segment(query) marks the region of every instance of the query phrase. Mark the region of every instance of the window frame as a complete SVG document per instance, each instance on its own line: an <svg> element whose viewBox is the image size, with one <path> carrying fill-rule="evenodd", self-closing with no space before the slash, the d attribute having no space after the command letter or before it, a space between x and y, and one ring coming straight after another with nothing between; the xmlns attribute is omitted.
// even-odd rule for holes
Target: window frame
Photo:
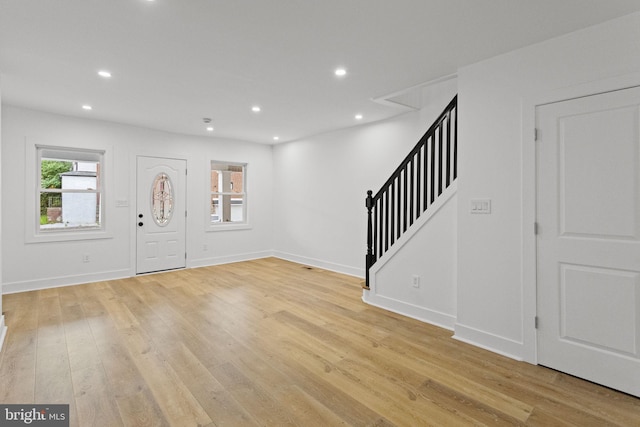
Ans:
<svg viewBox="0 0 640 427"><path fill-rule="evenodd" d="M107 167L110 163L109 151L105 149L82 148L70 146L59 146L40 144L28 144L26 166L25 189L27 194L32 190L32 196L25 197L26 207L25 242L30 243L53 242L87 240L109 238L113 237L108 228L107 213L109 202L107 187L107 181L111 178L107 172ZM54 194L73 193L82 194L99 194L100 208L100 224L96 227L83 227L42 229L40 222L40 196L42 192L41 177L41 171L42 159L55 156L46 154L55 153L61 160L80 161L85 160L98 163L100 165L97 169L97 189L91 190L50 191Z"/></svg>
<svg viewBox="0 0 640 427"><path fill-rule="evenodd" d="M215 160L208 160L208 175L206 213L206 231L222 231L250 229L249 217L248 172L248 163L242 162ZM211 204L212 196L217 195L223 196L227 195L229 196L242 194L243 206L243 220L234 222L215 222L211 221ZM219 191L212 191L212 176L213 166L219 164L230 166L242 167L242 192L238 193Z"/></svg>

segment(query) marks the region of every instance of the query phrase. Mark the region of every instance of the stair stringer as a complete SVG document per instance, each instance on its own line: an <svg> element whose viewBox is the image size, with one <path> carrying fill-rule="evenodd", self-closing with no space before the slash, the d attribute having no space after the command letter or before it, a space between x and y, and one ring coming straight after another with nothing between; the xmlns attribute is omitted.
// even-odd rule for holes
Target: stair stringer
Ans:
<svg viewBox="0 0 640 427"><path fill-rule="evenodd" d="M382 255L370 269L369 278L369 290L364 289L362 299L365 303L375 306L412 318L448 329L453 331L456 319L455 308L451 307L449 312L438 310L417 304L413 301L403 300L384 295L379 291L381 287L378 276L382 269L390 262L398 257L402 256L403 250L412 239L440 213L451 203L457 201L457 181L453 181L434 202L395 243L389 250ZM448 287L451 294L451 298L455 298L455 283L452 277L451 282L443 285ZM421 277L421 286L428 285L429 277ZM408 283L393 284L395 286L408 286ZM455 223L456 208L451 214ZM401 280L408 281L410 272L407 272L407 276ZM451 254L452 258L455 264L455 254ZM455 269L451 273L453 277L455 273ZM452 236L455 243L456 236Z"/></svg>

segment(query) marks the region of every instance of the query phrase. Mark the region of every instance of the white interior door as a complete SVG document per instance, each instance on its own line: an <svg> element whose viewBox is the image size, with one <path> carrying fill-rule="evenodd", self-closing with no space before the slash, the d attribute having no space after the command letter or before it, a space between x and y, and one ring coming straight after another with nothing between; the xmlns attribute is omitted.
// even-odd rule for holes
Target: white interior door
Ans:
<svg viewBox="0 0 640 427"><path fill-rule="evenodd" d="M537 278L538 356L539 363L640 397L640 92L640 88L633 88L546 105L538 108L537 117L540 134L538 141L537 219L539 226L537 245L538 274Z"/></svg>
<svg viewBox="0 0 640 427"><path fill-rule="evenodd" d="M137 274L186 267L186 199L186 160L145 157L137 157L137 211L136 215L137 239Z"/></svg>

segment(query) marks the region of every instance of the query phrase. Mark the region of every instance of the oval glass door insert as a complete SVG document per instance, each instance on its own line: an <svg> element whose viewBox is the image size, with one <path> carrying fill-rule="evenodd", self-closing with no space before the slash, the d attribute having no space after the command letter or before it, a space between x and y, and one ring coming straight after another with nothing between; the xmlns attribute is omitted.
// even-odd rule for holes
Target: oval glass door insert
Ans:
<svg viewBox="0 0 640 427"><path fill-rule="evenodd" d="M154 180L152 186L152 192L151 196L153 219L158 226L165 226L170 222L173 211L173 201L174 197L173 192L173 187L170 178L166 173L162 172L157 175Z"/></svg>

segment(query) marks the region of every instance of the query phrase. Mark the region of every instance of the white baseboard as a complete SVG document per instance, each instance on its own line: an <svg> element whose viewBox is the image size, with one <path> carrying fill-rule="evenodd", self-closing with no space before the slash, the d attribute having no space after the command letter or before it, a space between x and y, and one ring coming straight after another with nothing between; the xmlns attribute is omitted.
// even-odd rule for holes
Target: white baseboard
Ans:
<svg viewBox="0 0 640 427"><path fill-rule="evenodd" d="M60 287L83 284L109 280L113 280L130 277L135 273L130 269L118 270L96 273L68 276L64 276L17 282L13 282L3 283L2 288L2 294L8 294L39 290Z"/></svg>
<svg viewBox="0 0 640 427"><path fill-rule="evenodd" d="M268 250L248 253L191 260L187 263L187 268L194 268L211 266L246 261L271 257L275 257L328 270L362 278L364 277L364 270L324 261L281 252ZM130 269L115 271L40 279L18 282L3 283L2 292L8 294L31 291L103 281L121 279L135 276L135 271Z"/></svg>
<svg viewBox="0 0 640 427"><path fill-rule="evenodd" d="M425 307L415 305L402 301L374 294L370 291L364 289L362 299L365 303L408 317L427 323L453 331L456 319L455 316L429 309Z"/></svg>
<svg viewBox="0 0 640 427"><path fill-rule="evenodd" d="M266 258L274 256L273 251L258 251L260 252L255 252L240 254L226 256L195 259L188 262L187 268L195 268L226 264L237 262L248 261L258 259Z"/></svg>
<svg viewBox="0 0 640 427"><path fill-rule="evenodd" d="M364 278L365 274L364 268L358 268L350 266L334 263L313 258L306 257L283 252L281 251L274 251L272 256L289 261L311 266L344 274L360 278ZM363 255L363 265L364 263L364 253Z"/></svg>
<svg viewBox="0 0 640 427"><path fill-rule="evenodd" d="M463 325L457 322L454 328L455 332L453 338L466 343L519 361L523 361L523 343Z"/></svg>
<svg viewBox="0 0 640 427"><path fill-rule="evenodd" d="M3 283L2 288L2 294L8 294L39 290L60 287L90 283L95 282L133 277L136 275L133 269L118 270L105 272L78 275L74 275L24 281ZM193 268L245 261L273 256L271 251L258 252L228 256L202 259L189 261L187 268Z"/></svg>
<svg viewBox="0 0 640 427"><path fill-rule="evenodd" d="M2 351L3 345L7 332L7 327L5 324L5 319L4 315L0 315L0 352Z"/></svg>

